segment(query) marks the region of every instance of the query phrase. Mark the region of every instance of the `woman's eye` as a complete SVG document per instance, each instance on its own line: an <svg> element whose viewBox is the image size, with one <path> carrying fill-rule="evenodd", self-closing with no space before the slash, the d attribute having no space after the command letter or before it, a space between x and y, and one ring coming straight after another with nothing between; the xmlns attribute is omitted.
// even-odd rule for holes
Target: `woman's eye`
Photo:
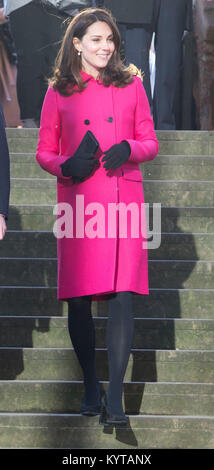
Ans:
<svg viewBox="0 0 214 470"><path fill-rule="evenodd" d="M98 42L99 40L99 38L95 38L91 40L94 42ZM113 38L109 38L108 41L113 42Z"/></svg>

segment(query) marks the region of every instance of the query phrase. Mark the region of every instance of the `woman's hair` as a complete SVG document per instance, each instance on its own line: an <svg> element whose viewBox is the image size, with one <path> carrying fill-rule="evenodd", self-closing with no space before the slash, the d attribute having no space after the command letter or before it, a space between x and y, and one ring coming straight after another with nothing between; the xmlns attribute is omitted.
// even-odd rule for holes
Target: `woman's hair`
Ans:
<svg viewBox="0 0 214 470"><path fill-rule="evenodd" d="M84 90L85 86L80 73L81 67L81 56L78 55L73 43L73 38L77 37L80 41L86 33L88 28L94 23L98 21L104 22L108 24L113 34L113 40L115 47L115 49L106 67L101 70L101 78L104 85L105 86L113 85L117 87L124 87L133 81L133 68L125 67L120 57L120 47L121 43L119 31L110 12L104 9L96 8L89 8L82 11L73 18L68 26L62 42L62 44L56 59L53 76L49 82L53 88L59 91L59 93L65 96L70 96L76 91L80 92Z"/></svg>

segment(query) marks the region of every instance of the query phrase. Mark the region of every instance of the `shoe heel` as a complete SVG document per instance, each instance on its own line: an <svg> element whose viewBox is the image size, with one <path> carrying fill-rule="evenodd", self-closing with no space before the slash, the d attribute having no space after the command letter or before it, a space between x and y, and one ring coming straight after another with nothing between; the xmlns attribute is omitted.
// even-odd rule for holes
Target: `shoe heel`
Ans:
<svg viewBox="0 0 214 470"><path fill-rule="evenodd" d="M106 393L101 402L101 412L99 420L99 423L103 425L112 425L110 426L119 425L127 425L128 423L128 418L125 414L123 415L116 415L109 412L108 407L107 398Z"/></svg>
<svg viewBox="0 0 214 470"><path fill-rule="evenodd" d="M101 410L99 420L99 424L104 424L106 423L107 415L107 407L106 409L107 403L107 399L105 391L104 390L101 396Z"/></svg>

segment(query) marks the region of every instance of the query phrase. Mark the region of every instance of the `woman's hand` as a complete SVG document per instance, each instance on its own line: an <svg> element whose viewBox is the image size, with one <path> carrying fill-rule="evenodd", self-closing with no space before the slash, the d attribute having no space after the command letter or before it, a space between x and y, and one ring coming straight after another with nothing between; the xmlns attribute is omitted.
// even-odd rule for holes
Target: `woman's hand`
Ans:
<svg viewBox="0 0 214 470"><path fill-rule="evenodd" d="M72 177L72 181L74 182L78 182L89 176L93 171L95 167L99 164L99 160L94 159L92 154L87 154L86 157L88 158L83 158L73 156L67 159L68 160L61 165L60 165L62 169L62 173L64 177Z"/></svg>
<svg viewBox="0 0 214 470"><path fill-rule="evenodd" d="M0 240L3 240L4 236L5 236L6 230L7 229L5 219L3 215L0 215Z"/></svg>
<svg viewBox="0 0 214 470"><path fill-rule="evenodd" d="M128 142L124 141L119 144L116 144L111 147L108 151L104 152L105 156L102 159L103 162L107 162L103 165L106 170L113 169L113 170L119 167L127 161L131 153L131 149Z"/></svg>

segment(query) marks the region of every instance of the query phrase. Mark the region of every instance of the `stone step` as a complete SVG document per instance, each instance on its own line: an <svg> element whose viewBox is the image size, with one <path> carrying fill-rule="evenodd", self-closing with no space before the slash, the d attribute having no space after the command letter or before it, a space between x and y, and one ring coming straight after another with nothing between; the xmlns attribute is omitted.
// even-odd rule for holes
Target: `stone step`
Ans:
<svg viewBox="0 0 214 470"><path fill-rule="evenodd" d="M0 315L14 316L15 315L26 315L30 317L34 315L44 315L54 315L59 316L67 314L67 302L62 302L57 300L57 288L42 288L44 287L34 288L35 287L0 286L1 311ZM212 301L210 298L210 305Z"/></svg>
<svg viewBox="0 0 214 470"><path fill-rule="evenodd" d="M179 132L177 131L173 132L157 131L157 137L159 141L159 153L162 155L214 155L214 143L213 132L209 132L183 131ZM7 132L8 143L10 152L28 152L32 153L36 152L38 140L38 130L34 130L26 129L24 133L22 129L15 131L8 129Z"/></svg>
<svg viewBox="0 0 214 470"><path fill-rule="evenodd" d="M19 257L32 258L55 258L57 255L57 242L56 238L52 232L26 231L7 231L7 235L2 242L0 246L0 257L9 257L13 258L17 256Z"/></svg>
<svg viewBox="0 0 214 470"><path fill-rule="evenodd" d="M193 349L204 350L212 349L214 341L214 320L201 320L167 319L149 319L135 318L135 325L133 345L134 349L144 348L145 349L174 349L178 350L182 349L189 350ZM1 347L48 348L71 348L71 343L68 331L67 318L63 317L18 317L4 317L0 316L0 343ZM105 348L106 344L106 337L107 317L98 317L94 319L96 334L96 346L99 348Z"/></svg>
<svg viewBox="0 0 214 470"><path fill-rule="evenodd" d="M174 207L164 206L161 201L161 226L162 232L174 232L178 234L182 232L187 233L214 233L214 207L195 207L195 205L192 207ZM152 216L153 212L151 207L151 211L150 218L152 222Z"/></svg>
<svg viewBox="0 0 214 470"><path fill-rule="evenodd" d="M160 181L144 181L144 185L145 201L150 204L154 203L159 203L170 206L201 207L213 207L214 203L214 187L213 182L207 181L206 183L199 181L195 182L187 181ZM17 178L11 178L11 194L10 198L11 204L25 204L27 200L29 204L56 204L56 183L55 179L43 179Z"/></svg>
<svg viewBox="0 0 214 470"><path fill-rule="evenodd" d="M212 383L214 379L214 351L193 350L189 351L185 350L155 350L133 349L130 356L125 376L125 381L143 382L171 382ZM82 372L75 353L73 349L47 348L1 348L0 367L0 380L33 380L82 380ZM96 355L97 373L100 380L104 381L108 380L108 361L106 349L96 349Z"/></svg>
<svg viewBox="0 0 214 470"><path fill-rule="evenodd" d="M2 258L0 261L0 284L3 286L32 286L55 287L57 284L57 263L56 259L38 259L16 258L11 259L9 258Z"/></svg>
<svg viewBox="0 0 214 470"><path fill-rule="evenodd" d="M135 316L139 318L162 318L205 319L213 319L214 307L214 290L210 289L154 289L150 289L150 294L147 296L134 296L134 308Z"/></svg>
<svg viewBox="0 0 214 470"><path fill-rule="evenodd" d="M172 140L167 139L163 140L159 137L159 154L162 155L214 155L214 140L204 138L204 139L199 138L190 140L186 139L184 135L182 139L176 140L172 139ZM23 136L17 137L9 137L8 139L9 153L30 153L35 155L37 149L38 139L29 135L25 139Z"/></svg>
<svg viewBox="0 0 214 470"><path fill-rule="evenodd" d="M212 131L206 131L178 130L179 131L175 130L176 131L170 130L157 130L156 133L158 140L163 141L185 141L183 140L190 141L200 141L198 140L207 141L213 141L214 139L214 132Z"/></svg>
<svg viewBox="0 0 214 470"><path fill-rule="evenodd" d="M16 179L11 177L11 183L10 204L25 204L26 202L29 204L56 204L56 179L40 179L20 178Z"/></svg>
<svg viewBox="0 0 214 470"><path fill-rule="evenodd" d="M214 245L214 234L205 234L207 235L188 233L170 233L172 234L165 233L161 233L161 244L159 248L152 250L153 249L148 250L148 254L150 259L169 260L167 259L190 260L205 260L210 261L214 259L213 247Z"/></svg>
<svg viewBox="0 0 214 470"><path fill-rule="evenodd" d="M189 208L185 207L166 207L162 204L161 211L161 224L162 232L183 233L199 233L203 234L210 233L214 233L214 207L193 207ZM11 203L9 211L8 230L21 230L52 231L54 223L56 218L53 214L53 205L22 204L12 205ZM153 227L153 208L151 204L149 218L151 222L151 231Z"/></svg>
<svg viewBox="0 0 214 470"><path fill-rule="evenodd" d="M214 449L214 418L205 416L203 417L193 416L163 416L159 415L155 416L151 415L143 416L129 416L129 425L124 427L119 426L106 428L100 425L98 417L90 418L77 415L61 414L0 413L0 444L1 448L15 448L83 449L159 449ZM69 451L67 449L66 456Z"/></svg>
<svg viewBox="0 0 214 470"><path fill-rule="evenodd" d="M161 139L159 141L159 151L160 155L210 155L210 156L214 155L214 141L205 138L204 140L202 139L189 140L185 139L177 140L170 140L166 139L165 141Z"/></svg>
<svg viewBox="0 0 214 470"><path fill-rule="evenodd" d="M159 318L208 319L213 319L214 309L214 289L150 289L150 295L146 296L142 296L134 295L134 312L136 317L143 318ZM1 311L0 315L7 316L21 316L25 315L30 317L39 315L42 316L67 316L67 302L57 301L57 288L11 287L0 286ZM107 301L101 301L99 302L92 302L92 312L94 316L108 316Z"/></svg>
<svg viewBox="0 0 214 470"><path fill-rule="evenodd" d="M164 205L172 206L197 207L212 207L214 204L214 187L213 182L207 181L206 182L198 181L191 182L191 181L158 181L151 180L153 181L144 181L144 189L145 201L150 204L154 203L160 203Z"/></svg>
<svg viewBox="0 0 214 470"><path fill-rule="evenodd" d="M198 140L202 139L204 140L208 139L213 139L213 131L206 131L178 130L157 130L156 133L158 140L183 140L184 138L187 140ZM19 137L26 138L30 136L36 138L38 137L39 132L39 128L6 128L7 138L14 137Z"/></svg>
<svg viewBox="0 0 214 470"><path fill-rule="evenodd" d="M8 140L9 153L27 153L36 155L37 146L38 142L38 138L28 135L30 136L23 137L23 135L20 135L20 137L9 137Z"/></svg>
<svg viewBox="0 0 214 470"><path fill-rule="evenodd" d="M13 138L14 138L26 140L26 139L31 138L38 139L39 131L39 129L37 128L32 129L26 128L6 128L6 132L8 143L12 137ZM202 135L203 137L203 134Z"/></svg>
<svg viewBox="0 0 214 470"><path fill-rule="evenodd" d="M214 181L214 156L202 155L160 155L152 161L140 165L140 166L144 179L149 180L187 180L185 179L196 181L205 180ZM10 164L11 176L14 178L54 178L54 176L48 173L44 172L38 164L35 157L35 153L31 154L27 153L10 153Z"/></svg>
<svg viewBox="0 0 214 470"><path fill-rule="evenodd" d="M149 259L170 260L174 259L183 260L205 260L209 261L214 259L214 253L213 249L214 243L214 234L200 234L170 233L161 233L161 244L159 248L155 249L148 249ZM16 257L35 258L53 258L57 256L57 242L56 238L52 232L26 231L7 231L7 235L1 243L0 246L0 257L7 257L12 258Z"/></svg>
<svg viewBox="0 0 214 470"><path fill-rule="evenodd" d="M192 156L186 155L168 155L164 156L160 155L152 161L147 163L141 164L141 169L143 176L145 180L183 180L198 181L202 180L209 181L214 181L214 157L210 156L202 155L204 156L196 155Z"/></svg>
<svg viewBox="0 0 214 470"><path fill-rule="evenodd" d="M214 262L210 261L169 261L149 260L149 270L150 288L178 289L183 288L208 289L212 289L214 284ZM0 258L0 286L21 286L52 287L56 287L57 283L57 260L48 258Z"/></svg>
<svg viewBox="0 0 214 470"><path fill-rule="evenodd" d="M212 289L214 284L214 263L211 261L183 261L175 260L169 261L149 260L149 271L150 287L153 288L199 288L203 288Z"/></svg>
<svg viewBox="0 0 214 470"><path fill-rule="evenodd" d="M194 416L212 416L214 404L214 384L188 383L151 383L125 382L123 388L124 392L123 399L124 408L127 414L177 415ZM0 411L28 413L78 413L80 408L84 393L84 386L82 381L77 382L65 381L61 382L55 381L23 381L17 380L15 381L0 381L1 406ZM102 385L107 392L108 383L104 382Z"/></svg>
<svg viewBox="0 0 214 470"><path fill-rule="evenodd" d="M14 205L10 204L9 210L8 229L11 230L27 230L48 231L52 231L53 227L56 217L53 213L53 205L42 205L32 204L34 205L22 204ZM210 218L208 224L211 224L212 214L210 214Z"/></svg>
<svg viewBox="0 0 214 470"><path fill-rule="evenodd" d="M159 142L159 153L169 155L173 154L176 155L214 155L214 132L204 131L155 131Z"/></svg>
<svg viewBox="0 0 214 470"><path fill-rule="evenodd" d="M10 171L11 177L16 178L42 178L55 179L55 177L49 173L45 172L38 164L35 157L35 153L10 153ZM211 167L210 170L211 172Z"/></svg>
<svg viewBox="0 0 214 470"><path fill-rule="evenodd" d="M202 140L205 141L210 140L214 140L214 131L206 131L178 130L174 130L176 131L170 130L171 131L163 130L157 130L156 133L158 140L169 141L177 141L181 140L194 141ZM15 138L38 138L39 129L35 128L34 129L24 128L6 128L7 139L9 140L11 137Z"/></svg>

